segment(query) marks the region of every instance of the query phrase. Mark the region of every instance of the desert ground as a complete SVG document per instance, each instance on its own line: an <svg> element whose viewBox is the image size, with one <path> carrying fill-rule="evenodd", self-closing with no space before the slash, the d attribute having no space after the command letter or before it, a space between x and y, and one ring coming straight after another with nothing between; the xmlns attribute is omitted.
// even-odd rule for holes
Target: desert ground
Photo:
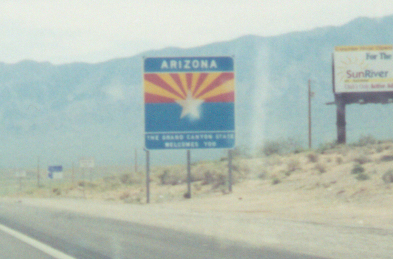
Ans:
<svg viewBox="0 0 393 259"><path fill-rule="evenodd" d="M236 153L233 162L234 183L232 192L228 192L227 175L227 160L199 162L192 165L192 198L188 199L184 197L187 189L185 166L153 167L151 175L151 203L146 205L145 173L125 172L116 174L92 181L79 181L49 187L35 188L3 196L2 202L21 202L28 205L63 210L69 210L90 215L118 219L207 235L222 241L223 246L226 240L234 240L255 246L266 246L330 258L393 258L393 142L360 141L353 145L327 145L315 150L285 152L266 150L262 156L245 156L240 152Z"/></svg>

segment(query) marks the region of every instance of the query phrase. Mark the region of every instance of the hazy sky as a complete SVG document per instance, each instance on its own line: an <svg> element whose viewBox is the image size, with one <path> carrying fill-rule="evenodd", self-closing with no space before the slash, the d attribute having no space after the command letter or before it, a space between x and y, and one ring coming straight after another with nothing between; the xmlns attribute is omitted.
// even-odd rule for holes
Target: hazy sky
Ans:
<svg viewBox="0 0 393 259"><path fill-rule="evenodd" d="M0 61L10 63L26 59L51 62L57 64L79 61L88 62L99 62L114 58L131 56L146 50L175 46L185 48L197 46L218 41L230 40L248 34L270 36L295 31L301 31L329 25L342 25L359 16L380 17L393 14L393 0L387 0L259 0L94 0L0 0Z"/></svg>

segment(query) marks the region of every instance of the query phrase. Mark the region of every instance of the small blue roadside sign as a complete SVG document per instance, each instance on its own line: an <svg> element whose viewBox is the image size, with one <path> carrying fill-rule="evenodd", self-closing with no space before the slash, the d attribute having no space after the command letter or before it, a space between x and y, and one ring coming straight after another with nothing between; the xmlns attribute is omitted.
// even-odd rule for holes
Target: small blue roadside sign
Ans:
<svg viewBox="0 0 393 259"><path fill-rule="evenodd" d="M144 84L145 148L150 149L195 149L218 148L233 148L235 144L235 92L234 61L232 57L179 57L163 58L144 58Z"/></svg>
<svg viewBox="0 0 393 259"><path fill-rule="evenodd" d="M54 177L54 173L62 173L63 169L62 166L49 166L48 169L48 178L53 179Z"/></svg>

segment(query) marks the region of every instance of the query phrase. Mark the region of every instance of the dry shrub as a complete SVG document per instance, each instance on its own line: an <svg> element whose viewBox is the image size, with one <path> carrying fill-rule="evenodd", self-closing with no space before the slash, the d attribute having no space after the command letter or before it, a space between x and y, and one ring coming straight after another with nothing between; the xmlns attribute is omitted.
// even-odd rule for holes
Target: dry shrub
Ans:
<svg viewBox="0 0 393 259"><path fill-rule="evenodd" d="M124 200L130 197L130 193L127 191L125 191L121 193L119 197L120 200Z"/></svg>
<svg viewBox="0 0 393 259"><path fill-rule="evenodd" d="M227 176L224 174L215 170L209 170L204 173L204 178L201 183L201 185L207 185L211 184L213 189L215 189L221 186L221 185L225 185L227 181ZM235 182L234 178L233 181L234 182Z"/></svg>
<svg viewBox="0 0 393 259"><path fill-rule="evenodd" d="M216 189L222 186L225 186L227 182L227 176L223 174L218 174L217 177L214 182L212 186L213 189Z"/></svg>
<svg viewBox="0 0 393 259"><path fill-rule="evenodd" d="M86 182L84 181L78 181L77 184L79 187L84 187L86 184Z"/></svg>
<svg viewBox="0 0 393 259"><path fill-rule="evenodd" d="M275 154L285 154L292 153L290 152L298 153L302 150L302 146L300 142L298 140L291 138L290 138L282 140L266 141L263 146L260 152L266 156L269 156Z"/></svg>
<svg viewBox="0 0 393 259"><path fill-rule="evenodd" d="M314 163L318 161L319 157L316 153L309 153L307 156L307 157L309 161L309 162Z"/></svg>
<svg viewBox="0 0 393 259"><path fill-rule="evenodd" d="M386 156L382 156L380 159L381 162L388 162L393 161L393 156L391 155L384 155Z"/></svg>
<svg viewBox="0 0 393 259"><path fill-rule="evenodd" d="M339 147L338 143L336 142L330 142L322 144L321 144L319 148L318 147L318 152L322 154L328 153L326 152L329 150L331 150L336 148Z"/></svg>
<svg viewBox="0 0 393 259"><path fill-rule="evenodd" d="M191 175L191 181L195 182L196 181L204 181L209 177L209 173L214 173L211 171L213 171L218 167L219 167L223 166L227 164L227 162L219 163L221 162L219 162L208 163L210 164L203 163L194 165L191 169L192 170ZM184 182L186 179L186 173L184 173Z"/></svg>
<svg viewBox="0 0 393 259"><path fill-rule="evenodd" d="M359 164L363 164L373 161L364 155L362 155L354 159L355 162Z"/></svg>
<svg viewBox="0 0 393 259"><path fill-rule="evenodd" d="M60 196L61 194L61 189L59 188L53 188L52 191L52 193L56 194L54 195Z"/></svg>
<svg viewBox="0 0 393 259"><path fill-rule="evenodd" d="M287 164L288 171L291 172L295 171L299 169L302 169L300 168L300 164L299 160L297 160L291 159Z"/></svg>
<svg viewBox="0 0 393 259"><path fill-rule="evenodd" d="M169 170L164 170L164 171L160 176L159 174L160 183L163 185L175 185L180 184L184 182L185 176L183 176L179 173L170 172Z"/></svg>
<svg viewBox="0 0 393 259"><path fill-rule="evenodd" d="M361 181L368 180L370 178L369 175L368 175L365 173L361 173L357 175L356 178L357 180Z"/></svg>
<svg viewBox="0 0 393 259"><path fill-rule="evenodd" d="M207 185L212 183L214 182L214 178L212 173L210 171L206 171L204 174L204 179L203 179L201 184L203 185Z"/></svg>
<svg viewBox="0 0 393 259"><path fill-rule="evenodd" d="M272 184L275 185L281 183L281 180L280 179L275 177L275 178L272 179Z"/></svg>
<svg viewBox="0 0 393 259"><path fill-rule="evenodd" d="M262 171L262 172L258 174L258 178L261 179L266 179L268 174L267 173L266 171Z"/></svg>
<svg viewBox="0 0 393 259"><path fill-rule="evenodd" d="M325 165L321 164L322 163L318 163L315 165L315 169L320 173L324 173L326 172L326 168Z"/></svg>
<svg viewBox="0 0 393 259"><path fill-rule="evenodd" d="M236 146L232 151L232 155L234 158L237 157L251 157L251 151L250 147L243 145L239 146Z"/></svg>
<svg viewBox="0 0 393 259"><path fill-rule="evenodd" d="M282 147L280 142L276 141L267 141L262 148L261 152L266 156L269 156L275 154L280 154L282 151Z"/></svg>
<svg viewBox="0 0 393 259"><path fill-rule="evenodd" d="M142 199L140 196L140 195L133 193L135 194L132 194L128 191L124 191L120 194L119 199L126 203L141 203Z"/></svg>
<svg viewBox="0 0 393 259"><path fill-rule="evenodd" d="M249 166L244 164L240 165L234 164L232 168L233 176L233 183L237 183L243 181L241 180L247 179L247 178L250 174L251 170Z"/></svg>
<svg viewBox="0 0 393 259"><path fill-rule="evenodd" d="M352 170L351 171L352 174L360 174L364 172L365 171L364 167L359 164L355 164Z"/></svg>
<svg viewBox="0 0 393 259"><path fill-rule="evenodd" d="M103 178L104 185L104 189L116 189L120 187L121 185L120 181L118 177L111 175L113 176L108 176Z"/></svg>
<svg viewBox="0 0 393 259"><path fill-rule="evenodd" d="M358 142L353 144L356 146L358 146L363 147L369 145L373 145L378 143L378 139L377 141L372 135L369 135L365 136L361 136L358 141Z"/></svg>
<svg viewBox="0 0 393 259"><path fill-rule="evenodd" d="M337 156L336 159L336 163L338 164L342 164L343 162L343 158L341 156Z"/></svg>
<svg viewBox="0 0 393 259"><path fill-rule="evenodd" d="M119 179L122 184L129 184L131 182L131 178L130 174L123 174L119 176Z"/></svg>
<svg viewBox="0 0 393 259"><path fill-rule="evenodd" d="M202 189L202 184L195 183L194 185L193 183L193 188L197 191L203 190Z"/></svg>
<svg viewBox="0 0 393 259"><path fill-rule="evenodd" d="M88 188L93 189L97 188L99 185L98 183L94 182L87 182L85 186Z"/></svg>
<svg viewBox="0 0 393 259"><path fill-rule="evenodd" d="M137 181L133 175L128 173L124 173L119 176L119 179L122 184L129 185L137 183L139 183L139 181Z"/></svg>
<svg viewBox="0 0 393 259"><path fill-rule="evenodd" d="M265 162L266 166L278 166L282 165L283 161L282 160L279 156L271 156L273 157L266 158Z"/></svg>
<svg viewBox="0 0 393 259"><path fill-rule="evenodd" d="M393 170L391 170L387 171L387 172L383 174L382 179L385 183L393 183Z"/></svg>

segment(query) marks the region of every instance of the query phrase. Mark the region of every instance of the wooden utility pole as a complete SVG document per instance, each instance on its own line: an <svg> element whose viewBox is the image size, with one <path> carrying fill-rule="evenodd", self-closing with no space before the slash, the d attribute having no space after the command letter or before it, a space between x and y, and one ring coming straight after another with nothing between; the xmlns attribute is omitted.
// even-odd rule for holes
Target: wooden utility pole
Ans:
<svg viewBox="0 0 393 259"><path fill-rule="evenodd" d="M312 130L311 123L312 125L311 114L311 99L313 95L313 92L311 92L311 81L309 78L308 83L308 146L310 150L312 147Z"/></svg>
<svg viewBox="0 0 393 259"><path fill-rule="evenodd" d="M37 166L37 185L39 189L40 187L40 158L38 155Z"/></svg>
<svg viewBox="0 0 393 259"><path fill-rule="evenodd" d="M72 178L71 176L72 180L72 185L76 184L75 183L75 178L74 165L74 161L72 164Z"/></svg>
<svg viewBox="0 0 393 259"><path fill-rule="evenodd" d="M136 174L138 169L137 154L137 148L135 148L135 158L134 162L135 168L135 172Z"/></svg>

